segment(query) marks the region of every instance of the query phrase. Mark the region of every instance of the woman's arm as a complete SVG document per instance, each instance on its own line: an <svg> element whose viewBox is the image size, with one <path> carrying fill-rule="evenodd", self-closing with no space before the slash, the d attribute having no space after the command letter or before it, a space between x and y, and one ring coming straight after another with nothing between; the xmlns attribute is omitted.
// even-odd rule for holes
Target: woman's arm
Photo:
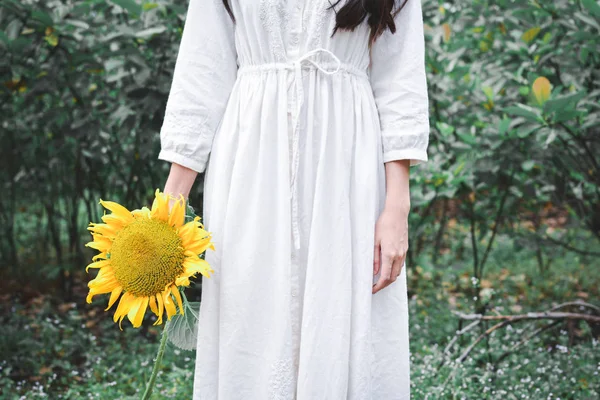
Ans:
<svg viewBox="0 0 600 400"><path fill-rule="evenodd" d="M182 194L187 203L190 191L197 176L198 172L176 163L172 163L169 175L165 184L163 192L170 194L177 198L181 194ZM171 199L170 204L171 206L174 200Z"/></svg>
<svg viewBox="0 0 600 400"><path fill-rule="evenodd" d="M408 217L410 209L409 168L428 161L427 150L429 139L429 121L427 85L425 67L425 43L421 0L408 0L395 18L396 31L393 35L389 30L374 42L371 51L371 82L380 120L382 142L383 160L385 164L386 188L385 206L376 224L374 258L374 274L381 272L379 280L373 287L373 294L395 281L401 272L408 248ZM398 0L398 6L404 4L406 0Z"/></svg>
<svg viewBox="0 0 600 400"><path fill-rule="evenodd" d="M376 293L396 280L400 273L405 260L408 247L408 217L410 210L409 171L410 167L408 159L385 162L386 190L386 196L384 208L378 219L375 229L374 274L381 272L380 278L373 287L372 292Z"/></svg>
<svg viewBox="0 0 600 400"><path fill-rule="evenodd" d="M164 191L176 196L182 193L187 200L197 174L203 172L206 168L211 150L213 139L220 124L232 89L237 76L237 55L235 47L234 24L220 1L190 0L166 108L164 121L160 132L161 150L157 158L172 163L170 173Z"/></svg>

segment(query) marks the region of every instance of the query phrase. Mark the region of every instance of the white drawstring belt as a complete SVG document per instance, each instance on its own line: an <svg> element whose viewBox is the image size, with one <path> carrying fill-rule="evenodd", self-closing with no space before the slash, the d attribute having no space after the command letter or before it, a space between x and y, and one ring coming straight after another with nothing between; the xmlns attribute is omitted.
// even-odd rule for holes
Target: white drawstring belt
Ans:
<svg viewBox="0 0 600 400"><path fill-rule="evenodd" d="M292 133L293 140L292 145L292 172L290 194L292 203L291 207L292 217L292 231L295 249L300 249L300 238L298 216L298 202L297 177L299 161L298 147L299 137L299 122L300 116L304 102L304 91L302 73L302 63L309 62L322 72L329 75L335 74L340 70L342 63L331 51L323 48L318 48L304 54L304 55L293 62L295 77L295 97L296 107L294 115L292 115L293 132ZM334 70L328 70L319 63L309 58L320 53L328 54L337 64Z"/></svg>

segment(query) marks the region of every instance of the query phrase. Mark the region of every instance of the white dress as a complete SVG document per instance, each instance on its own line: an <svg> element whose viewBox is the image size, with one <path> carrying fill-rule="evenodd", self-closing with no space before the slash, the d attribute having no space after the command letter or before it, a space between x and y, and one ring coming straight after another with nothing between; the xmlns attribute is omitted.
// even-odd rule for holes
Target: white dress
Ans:
<svg viewBox="0 0 600 400"><path fill-rule="evenodd" d="M410 398L409 350L406 266L395 283L372 295L373 273L374 226L385 202L385 162L410 158L412 166L427 161L429 130L421 0L410 0L396 18L397 32L379 37L369 53L369 27L364 23L353 32L339 31L331 38L335 15L328 0L231 0L235 25L220 0L191 0L163 125L159 158L182 165L205 174L203 223L213 234L216 249L205 254L215 271L211 278L203 278L193 398L197 400L394 400Z"/></svg>

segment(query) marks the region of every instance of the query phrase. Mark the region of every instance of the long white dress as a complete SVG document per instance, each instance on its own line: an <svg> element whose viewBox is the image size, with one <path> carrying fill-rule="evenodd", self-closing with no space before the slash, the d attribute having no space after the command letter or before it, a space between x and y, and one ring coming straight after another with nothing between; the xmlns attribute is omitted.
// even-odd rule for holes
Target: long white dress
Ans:
<svg viewBox="0 0 600 400"><path fill-rule="evenodd" d="M332 37L335 14L327 0L231 0L235 25L220 0L191 0L178 56L161 135L160 159L180 164L205 174L203 223L213 234L216 251L208 251L206 258L216 271L212 278L203 278L193 398L197 400L392 400L410 398L409 349L406 265L395 283L372 295L373 273L374 226L385 202L385 162L409 158L412 166L427 161L429 130L421 0L410 0L396 18L397 32L379 37L369 52L369 28L365 22L353 32L339 31Z"/></svg>

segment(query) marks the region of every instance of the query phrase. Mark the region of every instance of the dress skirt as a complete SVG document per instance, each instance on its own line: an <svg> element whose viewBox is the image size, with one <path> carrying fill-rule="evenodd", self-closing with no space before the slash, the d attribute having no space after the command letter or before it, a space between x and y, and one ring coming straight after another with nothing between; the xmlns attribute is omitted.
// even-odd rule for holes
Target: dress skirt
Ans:
<svg viewBox="0 0 600 400"><path fill-rule="evenodd" d="M373 276L374 227L385 201L385 174L376 108L369 83L365 76L348 72L329 75L314 67L301 70L305 97L296 132L293 115L295 108L294 72L286 69L262 69L240 74L234 86L222 124L215 137L205 179L203 216L205 227L212 232L216 250L207 252L206 259L216 271L212 277L202 279L202 294L194 385L194 400L392 400L409 398L409 357L406 267L396 282L373 295L372 286L379 276ZM297 221L291 219L293 203L289 193L296 156ZM294 246L293 222L298 224L299 249ZM294 155L294 137L299 141Z"/></svg>

